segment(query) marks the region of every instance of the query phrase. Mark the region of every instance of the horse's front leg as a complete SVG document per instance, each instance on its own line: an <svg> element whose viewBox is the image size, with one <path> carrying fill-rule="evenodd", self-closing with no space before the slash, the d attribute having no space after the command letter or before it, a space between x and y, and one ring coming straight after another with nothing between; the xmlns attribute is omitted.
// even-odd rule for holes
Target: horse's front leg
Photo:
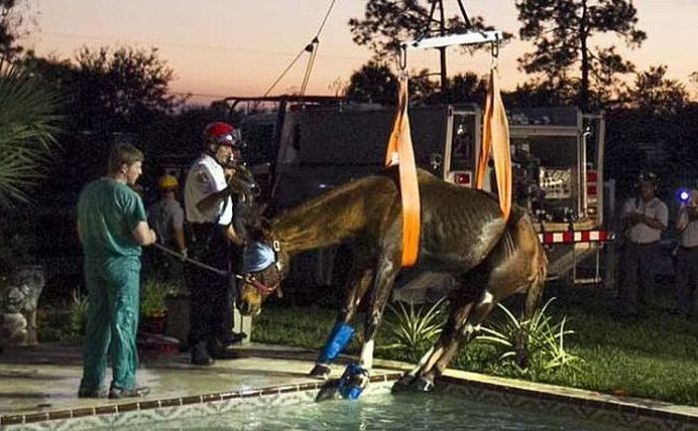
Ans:
<svg viewBox="0 0 698 431"><path fill-rule="evenodd" d="M361 352L361 364L364 369L371 371L373 363L373 355L375 339L376 334L381 321L384 309L389 299L396 276L400 269L400 262L401 256L398 252L385 253L379 258L368 311L365 318L364 331L364 341Z"/></svg>
<svg viewBox="0 0 698 431"><path fill-rule="evenodd" d="M355 265L351 269L348 280L345 299L343 305L338 314L335 325L323 349L318 357L314 366L309 375L315 377L327 378L331 371L331 364L349 343L354 331L349 324L354 317L357 309L361 300L371 283L373 275L373 269L362 267Z"/></svg>

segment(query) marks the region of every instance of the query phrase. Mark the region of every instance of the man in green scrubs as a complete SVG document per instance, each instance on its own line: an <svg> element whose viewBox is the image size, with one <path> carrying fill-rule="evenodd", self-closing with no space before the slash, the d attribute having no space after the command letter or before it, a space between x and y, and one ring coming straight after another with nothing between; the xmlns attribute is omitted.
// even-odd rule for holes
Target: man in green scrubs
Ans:
<svg viewBox="0 0 698 431"><path fill-rule="evenodd" d="M143 153L131 145L116 145L110 155L107 176L89 183L80 193L77 210L78 231L85 255L84 264L85 281L89 297L83 360L83 373L78 396L88 398L116 398L145 396L150 388L137 386L135 376L138 363L136 347L136 334L138 326L141 246L153 244L156 240L155 232L149 227L142 200L129 186L134 185L141 174ZM108 393L103 385L108 355L111 360L113 379Z"/></svg>

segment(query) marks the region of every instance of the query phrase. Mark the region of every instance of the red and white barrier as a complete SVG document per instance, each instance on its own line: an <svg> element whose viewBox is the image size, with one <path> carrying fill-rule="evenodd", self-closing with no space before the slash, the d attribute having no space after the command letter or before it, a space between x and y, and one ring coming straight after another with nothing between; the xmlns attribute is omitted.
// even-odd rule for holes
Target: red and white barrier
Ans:
<svg viewBox="0 0 698 431"><path fill-rule="evenodd" d="M584 231L545 232L538 234L540 242L544 244L568 244L575 243L598 242L610 242L615 240L615 233L613 232L601 230L586 230Z"/></svg>

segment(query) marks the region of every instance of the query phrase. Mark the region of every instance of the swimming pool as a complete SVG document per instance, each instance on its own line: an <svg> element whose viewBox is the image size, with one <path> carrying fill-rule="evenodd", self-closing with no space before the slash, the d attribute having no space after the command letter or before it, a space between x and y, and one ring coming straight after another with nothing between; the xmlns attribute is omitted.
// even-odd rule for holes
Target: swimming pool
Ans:
<svg viewBox="0 0 698 431"><path fill-rule="evenodd" d="M486 404L464 400L447 394L426 394L410 393L392 394L383 392L365 395L358 401L343 400L259 408L246 407L232 413L148 424L148 430L182 430L186 429L227 430L395 430L403 431L426 430L450 430L491 431L496 430L519 431L618 431L626 429L577 419L571 416L554 416L516 410L505 406ZM134 431L144 429L143 425L132 428L122 428Z"/></svg>

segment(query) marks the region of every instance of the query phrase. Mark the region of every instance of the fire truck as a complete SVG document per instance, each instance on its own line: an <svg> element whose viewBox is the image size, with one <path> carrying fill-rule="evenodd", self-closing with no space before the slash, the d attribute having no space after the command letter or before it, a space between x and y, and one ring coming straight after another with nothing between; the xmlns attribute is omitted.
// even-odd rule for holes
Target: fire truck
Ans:
<svg viewBox="0 0 698 431"><path fill-rule="evenodd" d="M550 259L549 276L555 278L568 277L576 282L600 282L599 250L605 242L613 240L613 234L604 230L603 159L605 125L602 114L587 114L570 107L513 110L509 111L514 199L516 203L528 209ZM383 166L386 145L392 126L395 108L362 104L352 105L333 98L305 98L301 101L291 96L273 98L278 108L266 113L247 116L241 124L243 136L248 143L247 156L253 172L266 180L275 212L292 207L342 183L379 171ZM482 110L479 105L412 106L409 111L415 157L418 165L447 181L463 187L472 187L481 144ZM291 277L306 283L331 284L345 260L342 250L335 247L307 253L299 257ZM418 290L425 285L437 285L445 282L442 275L422 273L411 277L407 283ZM591 273L585 279L577 273L578 263L590 260ZM261 103L257 98L229 98L234 109L241 102Z"/></svg>

